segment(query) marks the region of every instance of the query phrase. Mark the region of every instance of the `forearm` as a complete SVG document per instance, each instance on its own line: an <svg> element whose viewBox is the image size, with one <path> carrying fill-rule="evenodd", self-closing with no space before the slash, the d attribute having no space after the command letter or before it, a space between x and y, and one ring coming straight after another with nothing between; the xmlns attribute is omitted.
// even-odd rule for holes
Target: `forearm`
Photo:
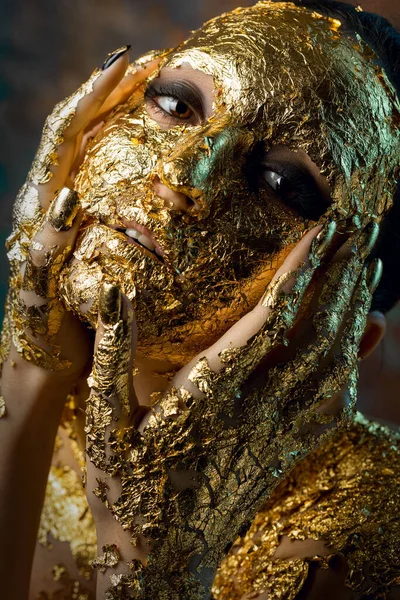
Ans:
<svg viewBox="0 0 400 600"><path fill-rule="evenodd" d="M6 404L6 414L0 420L1 453L0 458L0 573L2 584L2 594L9 600L22 600L28 596L30 574L40 517L55 438L66 394L66 390L60 385L56 387L45 372L22 360L14 350L3 364L1 392Z"/></svg>

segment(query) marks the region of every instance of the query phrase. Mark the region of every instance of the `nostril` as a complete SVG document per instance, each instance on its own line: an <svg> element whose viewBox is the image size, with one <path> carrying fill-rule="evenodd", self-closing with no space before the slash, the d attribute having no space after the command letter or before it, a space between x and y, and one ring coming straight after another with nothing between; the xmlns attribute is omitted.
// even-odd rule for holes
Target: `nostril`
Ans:
<svg viewBox="0 0 400 600"><path fill-rule="evenodd" d="M186 212L190 209L197 209L198 205L195 200L193 200L184 194L180 192L173 190L163 183L161 181L158 175L155 175L153 179L153 188L154 192L168 204L169 209L179 211Z"/></svg>

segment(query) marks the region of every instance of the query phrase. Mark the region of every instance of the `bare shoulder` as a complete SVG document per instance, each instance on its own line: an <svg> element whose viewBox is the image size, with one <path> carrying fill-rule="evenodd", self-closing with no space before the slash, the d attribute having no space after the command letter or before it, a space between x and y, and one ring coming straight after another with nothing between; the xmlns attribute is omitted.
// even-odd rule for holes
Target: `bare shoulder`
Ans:
<svg viewBox="0 0 400 600"><path fill-rule="evenodd" d="M359 414L348 431L337 434L297 466L288 478L280 484L269 501L259 513L245 537L236 542L221 566L215 581L214 596L216 600L247 600L246 596L257 599L254 593L259 590L259 600L274 600L278 598L309 600L320 598L350 599L373 598L395 600L399 597L400 567L400 496L399 491L400 471L400 437L398 433L380 425L369 421Z"/></svg>

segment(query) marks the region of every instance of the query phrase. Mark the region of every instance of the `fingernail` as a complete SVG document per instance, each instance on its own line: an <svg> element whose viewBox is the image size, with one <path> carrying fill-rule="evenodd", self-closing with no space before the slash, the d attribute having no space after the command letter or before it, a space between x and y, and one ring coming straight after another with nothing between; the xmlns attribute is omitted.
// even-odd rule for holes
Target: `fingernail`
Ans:
<svg viewBox="0 0 400 600"><path fill-rule="evenodd" d="M107 283L103 283L100 291L99 304L99 312L101 321L106 325L113 325L117 323L120 318L122 301L119 287L113 284Z"/></svg>
<svg viewBox="0 0 400 600"><path fill-rule="evenodd" d="M377 258L372 261L368 267L367 274L367 285L369 289L371 294L373 294L377 288L380 282L382 276L383 270L383 264L381 259Z"/></svg>
<svg viewBox="0 0 400 600"><path fill-rule="evenodd" d="M124 54L130 50L131 46L132 45L125 45L120 48L119 48L108 55L102 66L103 71L109 68L115 62Z"/></svg>
<svg viewBox="0 0 400 600"><path fill-rule="evenodd" d="M367 258L375 245L376 242L379 235L379 226L376 222L372 222L367 225L365 229L361 234L359 238L358 245L361 257L364 261Z"/></svg>
<svg viewBox="0 0 400 600"><path fill-rule="evenodd" d="M337 226L335 220L329 220L323 227L323 228L313 240L312 248L315 252L319 258L323 257L325 254L333 239Z"/></svg>
<svg viewBox="0 0 400 600"><path fill-rule="evenodd" d="M78 193L70 188L64 187L60 191L51 204L49 209L48 218L49 223L53 226L56 231L68 231L72 226L80 206Z"/></svg>

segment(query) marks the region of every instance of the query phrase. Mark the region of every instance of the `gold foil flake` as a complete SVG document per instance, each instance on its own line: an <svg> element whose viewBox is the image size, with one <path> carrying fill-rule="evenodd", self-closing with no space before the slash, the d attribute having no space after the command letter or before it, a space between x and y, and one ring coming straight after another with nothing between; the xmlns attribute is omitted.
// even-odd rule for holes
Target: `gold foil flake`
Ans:
<svg viewBox="0 0 400 600"><path fill-rule="evenodd" d="M17 196L13 212L13 223L14 229L21 228L20 233L24 233L30 237L37 227L39 218L42 214L42 208L40 204L38 189L33 185L27 181L22 187Z"/></svg>
<svg viewBox="0 0 400 600"><path fill-rule="evenodd" d="M114 567L119 564L120 560L120 556L116 544L106 545L102 547L103 555L96 558L92 561L91 566L98 569L103 573L109 568Z"/></svg>
<svg viewBox="0 0 400 600"><path fill-rule="evenodd" d="M47 119L44 126L41 141L30 171L28 176L28 180L35 184L43 184L49 181L52 175L51 167L58 165L58 157L57 150L64 140L64 134L67 129L74 118L79 101L93 91L94 84L101 75L101 71L96 70L89 79L74 94L57 104L52 113Z"/></svg>
<svg viewBox="0 0 400 600"><path fill-rule="evenodd" d="M96 537L93 520L87 503L86 496L78 475L67 466L61 467L52 466L50 470L38 536L38 542L46 546L49 544L48 539L49 534L59 541L69 543L71 551L81 575L89 579L91 578L90 560L96 556Z"/></svg>
<svg viewBox="0 0 400 600"><path fill-rule="evenodd" d="M53 570L52 568L53 578L54 581L58 581L64 576L67 574L67 570L65 566L63 565L54 565Z"/></svg>
<svg viewBox="0 0 400 600"><path fill-rule="evenodd" d="M1 395L0 398L0 418L2 418L7 414L5 401L3 397Z"/></svg>

